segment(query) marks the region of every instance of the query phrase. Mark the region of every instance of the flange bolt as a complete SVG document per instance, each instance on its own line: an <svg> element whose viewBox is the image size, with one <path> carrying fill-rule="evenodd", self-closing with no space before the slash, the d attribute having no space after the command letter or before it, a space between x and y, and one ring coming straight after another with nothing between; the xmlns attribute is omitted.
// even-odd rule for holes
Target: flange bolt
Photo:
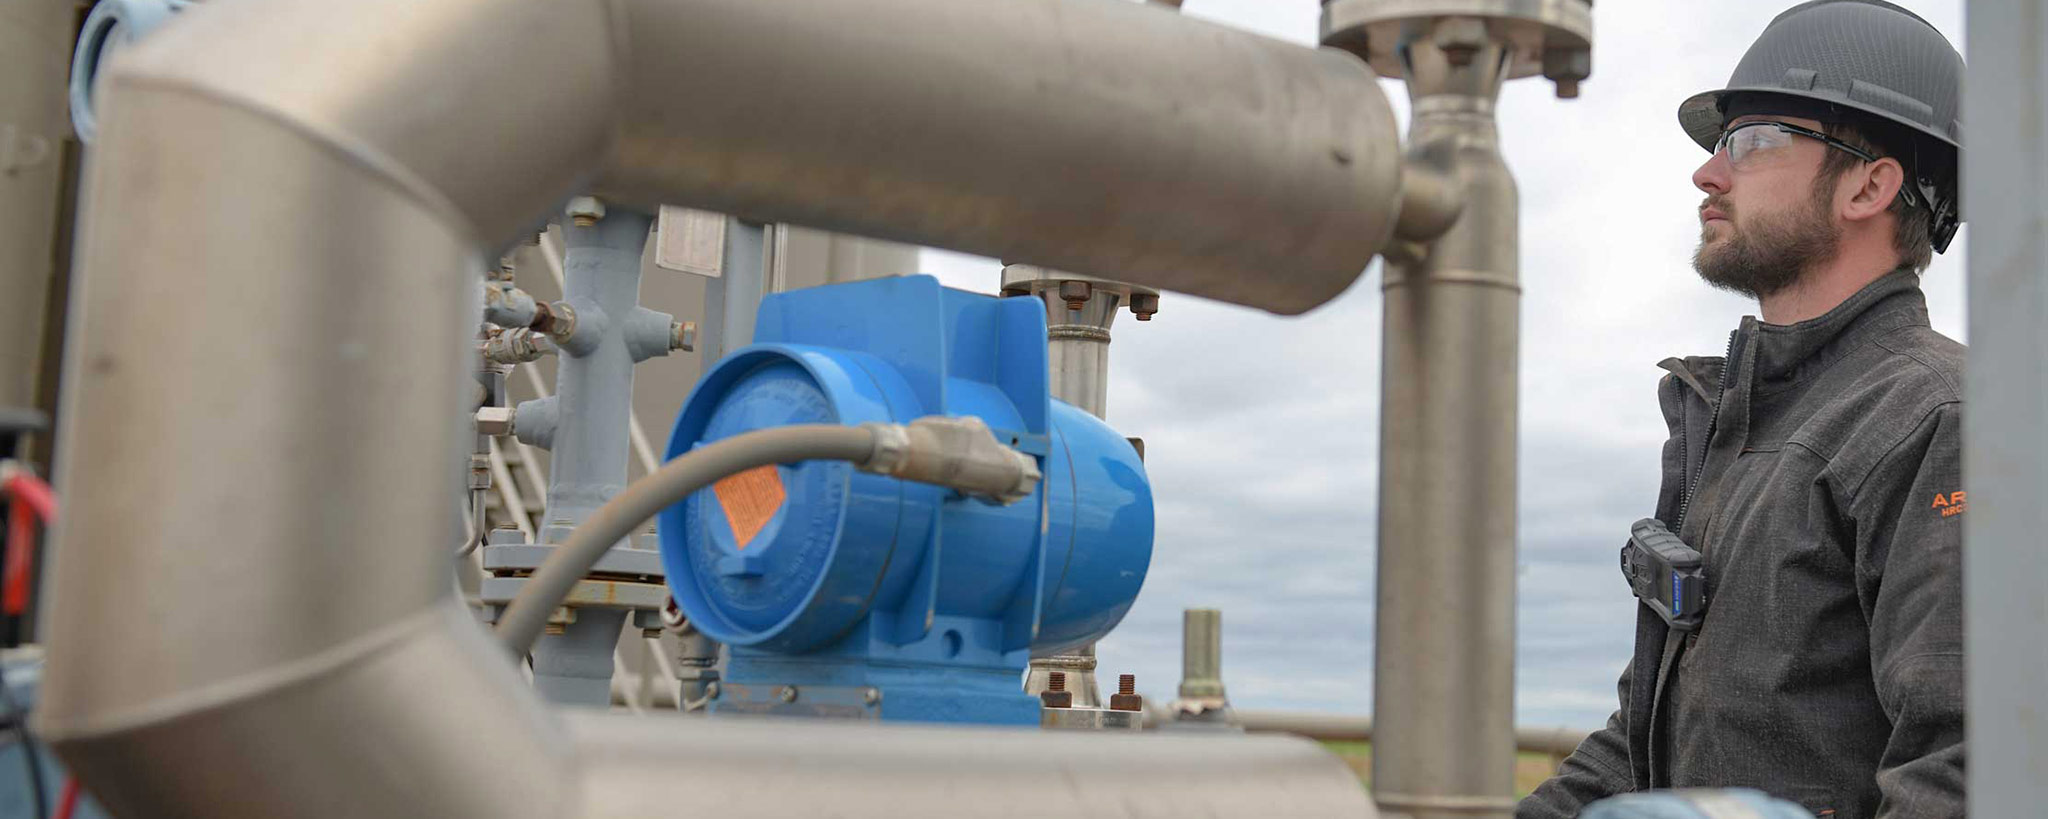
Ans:
<svg viewBox="0 0 2048 819"><path fill-rule="evenodd" d="M1118 711L1143 711L1143 698L1135 692L1135 674L1120 674L1119 679L1119 691L1110 698L1110 709Z"/></svg>
<svg viewBox="0 0 2048 819"><path fill-rule="evenodd" d="M1065 690L1066 677L1064 672L1054 671L1049 674L1048 689L1040 694L1043 708L1072 708L1072 692Z"/></svg>
<svg viewBox="0 0 2048 819"><path fill-rule="evenodd" d="M1130 307L1132 313L1138 321L1149 321L1158 312L1159 304L1159 295L1138 293L1131 296Z"/></svg>
<svg viewBox="0 0 2048 819"><path fill-rule="evenodd" d="M1092 286L1086 281L1062 281L1059 287L1060 297L1065 301L1068 310L1079 311L1085 307L1092 294Z"/></svg>

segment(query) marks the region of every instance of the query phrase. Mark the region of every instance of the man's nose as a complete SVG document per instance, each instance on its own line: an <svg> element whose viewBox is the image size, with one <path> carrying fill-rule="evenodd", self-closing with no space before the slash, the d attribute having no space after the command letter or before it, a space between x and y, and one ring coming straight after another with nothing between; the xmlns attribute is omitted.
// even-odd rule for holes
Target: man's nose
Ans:
<svg viewBox="0 0 2048 819"><path fill-rule="evenodd" d="M1692 182L1698 189L1713 195L1723 195L1729 191L1731 184L1730 169L1725 155L1717 151L1692 174Z"/></svg>

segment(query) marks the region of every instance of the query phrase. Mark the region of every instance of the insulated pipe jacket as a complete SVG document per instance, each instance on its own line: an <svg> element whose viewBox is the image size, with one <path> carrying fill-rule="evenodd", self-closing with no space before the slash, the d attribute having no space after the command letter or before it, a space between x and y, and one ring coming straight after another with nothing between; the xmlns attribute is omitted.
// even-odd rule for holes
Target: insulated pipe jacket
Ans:
<svg viewBox="0 0 2048 819"><path fill-rule="evenodd" d="M461 413L468 337L479 311L471 274L564 197L590 185L631 204L670 201L1059 265L1282 311L1303 311L1342 291L1391 232L1400 177L1392 118L1370 71L1349 56L1302 48L1140 6L1084 0L985 0L762 3L745 0L438 0L216 0L117 58L102 82L102 135L89 164L59 468L68 507L46 589L49 658L39 728L86 785L117 814L161 816L584 816L689 787L713 752L679 729L653 735L551 716L450 594L448 554L461 528L447 497L469 441ZM847 816L952 810L962 780L1033 795L976 806L1010 813L1371 815L1347 768L1300 740L1181 738L1170 755L1103 738L962 731L878 732L841 743L780 742L776 765L719 773L769 814L835 787L832 807ZM664 773L616 780L603 752L622 741ZM857 758L871 788L807 773ZM768 742L772 728L733 725L719 742Z"/></svg>

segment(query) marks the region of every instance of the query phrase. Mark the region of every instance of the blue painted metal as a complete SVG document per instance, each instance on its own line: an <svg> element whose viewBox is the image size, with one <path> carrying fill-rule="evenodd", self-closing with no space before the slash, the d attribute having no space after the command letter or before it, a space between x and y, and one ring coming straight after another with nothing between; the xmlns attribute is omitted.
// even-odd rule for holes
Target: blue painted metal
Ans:
<svg viewBox="0 0 2048 819"><path fill-rule="evenodd" d="M68 776L67 769L38 737L27 743L22 742L25 735L18 727L27 725L40 694L43 663L40 657L14 657L4 661L4 670L0 670L0 689L4 689L4 696L0 696L0 721L12 727L0 732L0 819L46 819L35 810L39 803L49 812L54 812ZM72 814L75 819L106 819L108 814L89 793L82 792ZM34 785L42 791L40 801L31 789L26 753L33 753L38 761L36 768L41 780Z"/></svg>
<svg viewBox="0 0 2048 819"><path fill-rule="evenodd" d="M839 691L875 689L882 719L1037 724L1039 703L1019 688L1031 649L1054 650L1093 642L1119 623L1138 593L1149 563L1153 531L1151 492L1142 463L1128 442L1097 418L1049 397L1043 304L945 289L921 275L841 284L771 295L762 301L754 344L731 353L703 378L680 413L667 453L671 459L697 445L758 429L800 423L908 422L927 415L977 416L1015 448L1039 457L1046 479L1031 497L1008 506L967 498L951 490L859 472L844 462L808 462L775 468L784 498L756 535L740 542L714 487L665 510L659 519L663 559L674 596L698 629L731 647L725 681L751 686L793 686L798 712L806 685Z"/></svg>

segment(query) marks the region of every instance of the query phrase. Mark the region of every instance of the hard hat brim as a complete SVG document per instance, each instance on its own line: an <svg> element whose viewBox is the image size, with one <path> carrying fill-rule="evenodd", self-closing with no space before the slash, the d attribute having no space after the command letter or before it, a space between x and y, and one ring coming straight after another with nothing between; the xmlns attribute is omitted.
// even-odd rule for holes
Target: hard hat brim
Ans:
<svg viewBox="0 0 2048 819"><path fill-rule="evenodd" d="M1744 86L1701 92L1690 97L1679 105L1678 116L1681 127L1692 140L1704 150L1713 151L1725 124L1723 116L1724 103L1728 96L1737 93L1756 93L1824 103L1841 109L1853 111L1906 128L1918 135L1929 138L1960 152L1960 145L1946 135L1930 129L1923 124L1904 119L1893 113L1834 94L1805 92L1773 86Z"/></svg>

